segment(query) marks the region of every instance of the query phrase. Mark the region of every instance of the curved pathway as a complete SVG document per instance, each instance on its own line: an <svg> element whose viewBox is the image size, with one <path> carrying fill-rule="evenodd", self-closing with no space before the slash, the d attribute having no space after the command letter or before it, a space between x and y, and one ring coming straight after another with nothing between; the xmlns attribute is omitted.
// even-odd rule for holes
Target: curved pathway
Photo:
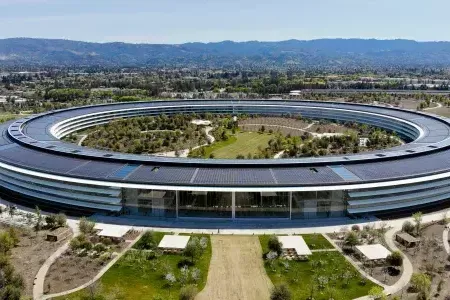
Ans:
<svg viewBox="0 0 450 300"><path fill-rule="evenodd" d="M207 281L205 288L197 295L196 300L254 300L269 299L272 283L267 275L263 264L262 255L262 251L259 240L257 236L229 236L211 235L212 254Z"/></svg>
<svg viewBox="0 0 450 300"><path fill-rule="evenodd" d="M102 277L127 251L131 249L134 244L141 238L144 232L141 232L138 237L131 242L126 248L115 257L104 267L100 271L93 279L82 285L70 290L58 293L52 294L44 295L44 284L45 278L49 268L54 261L67 250L69 246L69 242L55 252L44 264L39 271L36 277L35 282L33 293L33 299L43 300L66 295L76 292L85 288L92 284Z"/></svg>
<svg viewBox="0 0 450 300"><path fill-rule="evenodd" d="M403 256L403 271L399 280L394 284L390 286L385 289L385 293L389 295L394 294L400 291L407 286L410 280L413 273L413 265L405 254L396 246L394 241L396 232L400 231L402 227L394 226L385 233L385 241L387 245L390 250L395 251L399 251Z"/></svg>
<svg viewBox="0 0 450 300"><path fill-rule="evenodd" d="M444 230L443 233L443 244L446 252L450 255L450 247L449 240L450 236L449 235L449 225L447 225Z"/></svg>

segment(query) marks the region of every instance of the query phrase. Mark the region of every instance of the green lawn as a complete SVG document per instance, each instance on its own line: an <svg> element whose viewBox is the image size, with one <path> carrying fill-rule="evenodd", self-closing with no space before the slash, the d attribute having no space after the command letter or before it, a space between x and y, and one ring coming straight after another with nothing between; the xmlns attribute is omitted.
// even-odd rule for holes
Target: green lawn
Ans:
<svg viewBox="0 0 450 300"><path fill-rule="evenodd" d="M132 251L128 252L110 269L105 273L101 279L101 293L94 299L99 300L103 300L112 294L119 295L118 299L149 299L147 300L162 299L175 300L179 298L181 272L177 265L182 260L186 258L181 255L174 255L165 254L155 259L149 260L136 254L140 251ZM204 236L208 238L208 246L200 258L195 261L195 267L200 270L200 279L196 284L199 291L203 289L206 283L211 255L211 248L210 237L207 235L195 235L199 237ZM57 299L68 299L72 300L79 299L89 299L89 290L88 289ZM163 276L168 270L173 273L178 280L169 288ZM154 233L155 241L160 240L164 234Z"/></svg>
<svg viewBox="0 0 450 300"><path fill-rule="evenodd" d="M321 234L304 234L300 236L302 236L305 242L308 246L309 248L314 250L319 249L332 249L334 248L332 244ZM269 238L272 236L270 235L261 235L259 237L263 251L263 253L267 253L269 250L267 246Z"/></svg>
<svg viewBox="0 0 450 300"><path fill-rule="evenodd" d="M265 260L265 268L268 275L274 285L285 283L288 286L292 294L292 299L307 299L312 295L315 300L326 300L330 299L341 300L347 300L357 298L368 294L368 292L375 284L365 278L337 251L326 252L315 252L309 257L309 261L289 261L280 259L276 259L271 263ZM328 249L333 246L321 235L302 235L310 248L314 244L316 249L322 248ZM270 236L259 236L260 242L263 249L264 253L268 252L267 243Z"/></svg>
<svg viewBox="0 0 450 300"><path fill-rule="evenodd" d="M253 155L258 153L258 146L264 149L267 148L269 140L273 137L272 135L267 133L247 132L239 132L232 136L226 141L216 142L209 146L205 147L206 154L205 157L208 158L212 152L215 158L230 159L234 159L240 154L246 157L250 153Z"/></svg>

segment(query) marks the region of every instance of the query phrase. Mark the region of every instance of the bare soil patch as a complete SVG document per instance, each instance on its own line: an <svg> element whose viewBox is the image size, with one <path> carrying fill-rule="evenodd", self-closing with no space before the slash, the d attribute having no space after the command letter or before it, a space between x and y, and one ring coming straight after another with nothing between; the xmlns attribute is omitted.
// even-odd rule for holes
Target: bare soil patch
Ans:
<svg viewBox="0 0 450 300"><path fill-rule="evenodd" d="M438 223L434 224L425 225L420 236L421 241L419 246L408 248L396 242L397 247L406 255L413 265L414 273L424 273L429 274L432 278L432 283L431 296L435 299L445 299L446 296L450 295L450 264L447 258L448 256L443 246L442 236L444 228L444 225ZM404 293L403 296L407 299L417 299L417 294L413 293ZM438 286L441 281L442 290L438 292Z"/></svg>
<svg viewBox="0 0 450 300"><path fill-rule="evenodd" d="M12 249L11 256L11 261L17 273L18 273L23 277L25 284L25 288L24 295L31 297L33 293L33 285L34 279L42 264L59 248L68 241L66 239L56 242L51 242L46 240L47 233L49 233L49 230L44 230L36 232L31 229L17 228L19 232L20 242L16 247ZM8 226L0 224L0 229L4 229Z"/></svg>
<svg viewBox="0 0 450 300"><path fill-rule="evenodd" d="M257 236L211 236L212 250L212 256L206 285L202 292L196 297L196 300L207 300L211 299L220 300L257 300L270 298L270 291L272 284L265 271L262 258L262 251L259 240Z"/></svg>
<svg viewBox="0 0 450 300"><path fill-rule="evenodd" d="M92 256L85 252L78 254L76 252L69 249L59 257L56 260L50 267L47 273L44 284L44 294L51 294L66 291L87 283L97 275L103 267L119 253L123 251L130 242L122 242L116 245L112 245L111 251L105 252L96 256ZM127 237L131 238L136 234L133 232L127 233Z"/></svg>

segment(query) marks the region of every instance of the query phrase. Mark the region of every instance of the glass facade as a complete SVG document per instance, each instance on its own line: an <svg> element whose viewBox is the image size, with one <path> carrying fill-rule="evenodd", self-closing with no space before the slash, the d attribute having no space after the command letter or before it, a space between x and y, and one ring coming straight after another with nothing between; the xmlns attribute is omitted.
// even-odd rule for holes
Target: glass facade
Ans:
<svg viewBox="0 0 450 300"><path fill-rule="evenodd" d="M292 192L292 209L291 218L294 219L327 218L344 216L346 207L346 191L310 191L308 192Z"/></svg>
<svg viewBox="0 0 450 300"><path fill-rule="evenodd" d="M235 195L235 214L236 218L289 218L290 214L289 193L287 192L236 192Z"/></svg>
<svg viewBox="0 0 450 300"><path fill-rule="evenodd" d="M172 218L176 217L176 192L168 190L157 190L135 189L124 188L122 191L123 211L124 214L132 214L153 217L168 218Z"/></svg>
<svg viewBox="0 0 450 300"><path fill-rule="evenodd" d="M211 218L232 218L232 193L230 192L183 191L179 191L179 198L178 217L188 217Z"/></svg>
<svg viewBox="0 0 450 300"><path fill-rule="evenodd" d="M347 191L281 192L229 192L195 191L144 190L123 188L122 193L123 213L142 216L166 218L202 218L249 219L256 218L307 219L340 217L346 215Z"/></svg>

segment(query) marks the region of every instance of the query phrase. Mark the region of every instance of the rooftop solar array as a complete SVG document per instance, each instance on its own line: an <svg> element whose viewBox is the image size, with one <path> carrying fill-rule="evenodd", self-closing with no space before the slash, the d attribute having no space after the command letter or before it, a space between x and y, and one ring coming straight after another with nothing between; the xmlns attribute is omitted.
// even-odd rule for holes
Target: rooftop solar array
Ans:
<svg viewBox="0 0 450 300"><path fill-rule="evenodd" d="M450 170L450 126L446 119L413 112L372 106L341 103L306 101L238 100L194 100L190 101L157 101L140 103L113 104L62 110L0 125L0 161L29 169L67 176L125 182L203 186L294 186L381 181L436 173ZM50 133L50 128L55 124L71 118L81 117L81 123L90 122L85 115L100 113L104 114L114 110L126 113L131 109L152 113L169 112L181 106L185 107L181 111L207 111L217 108L245 112L254 109L261 114L267 106L272 113L308 111L310 114L316 107L339 110L345 118L352 116L353 112L366 112L389 116L385 121L393 126L397 124L392 118L398 118L413 123L424 131L424 136L414 142L393 148L363 153L313 158L266 160L208 160L167 158L122 154L86 148L60 141ZM417 128L402 123L402 130L413 135L418 134ZM318 116L333 116L333 110L325 110L317 113ZM370 116L375 122L377 117Z"/></svg>

